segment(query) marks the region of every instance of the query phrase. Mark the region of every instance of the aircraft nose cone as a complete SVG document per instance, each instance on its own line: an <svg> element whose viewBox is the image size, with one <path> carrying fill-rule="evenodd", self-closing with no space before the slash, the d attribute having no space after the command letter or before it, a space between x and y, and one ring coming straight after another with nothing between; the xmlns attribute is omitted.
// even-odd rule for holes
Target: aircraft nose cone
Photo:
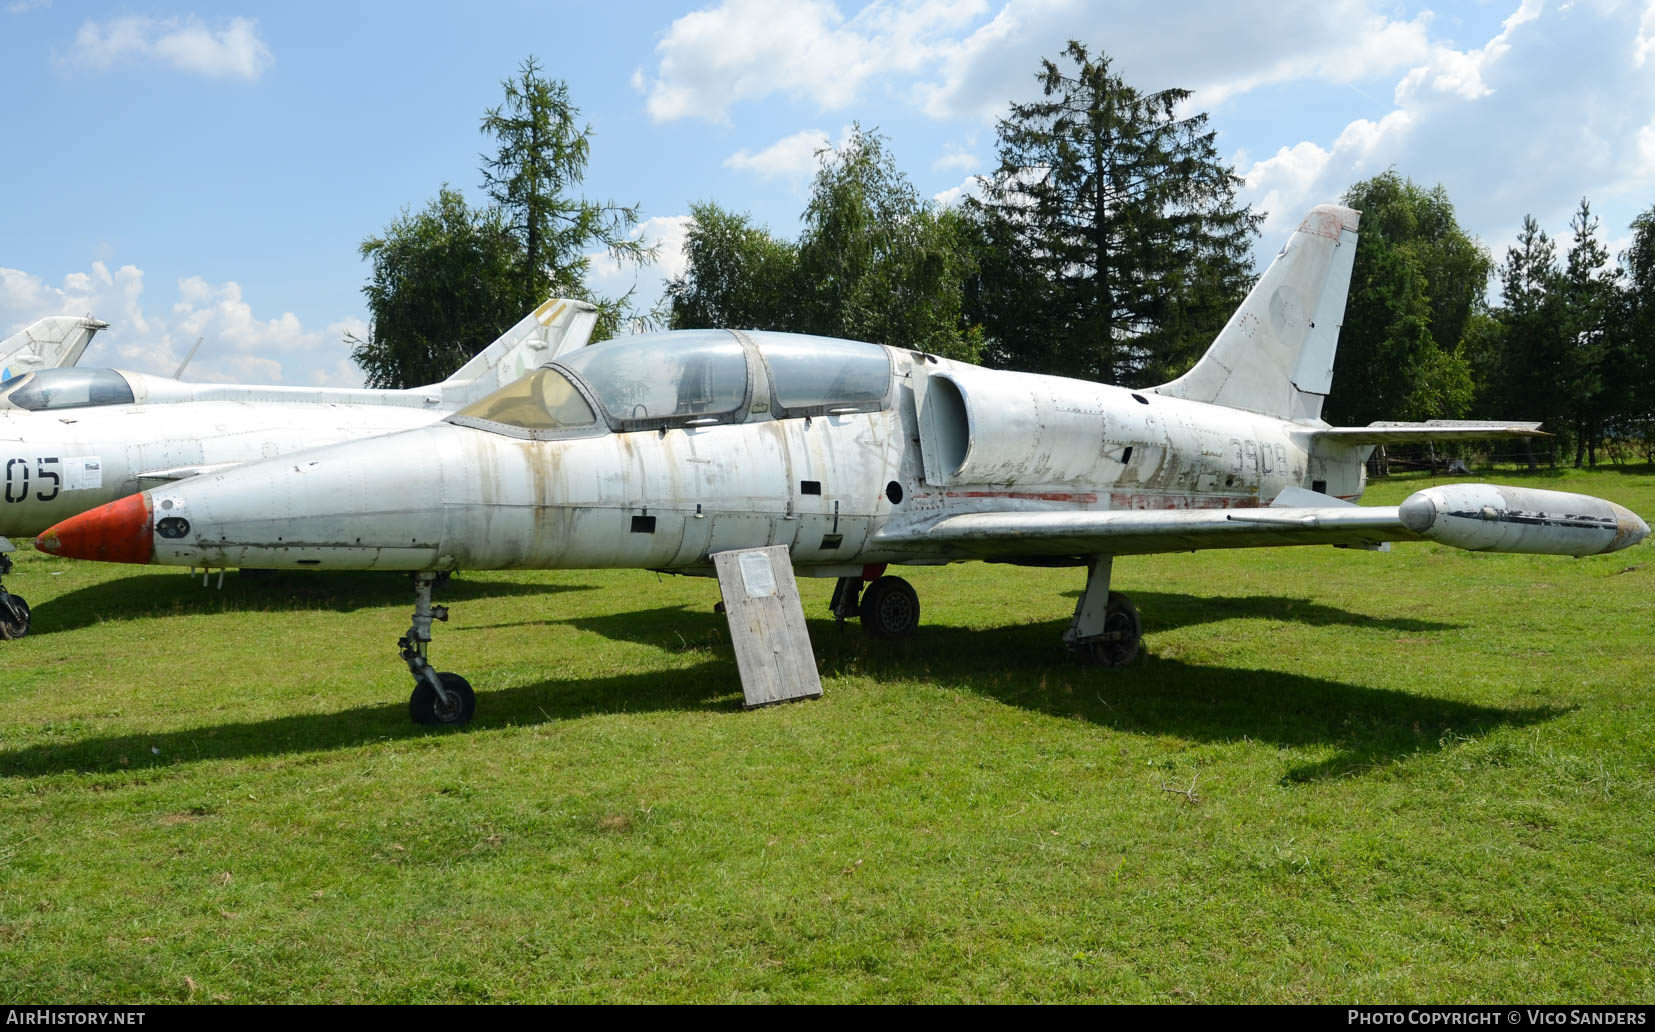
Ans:
<svg viewBox="0 0 1655 1032"><path fill-rule="evenodd" d="M1641 517L1620 505L1610 503L1617 521L1617 531L1611 545L1606 551L1616 551L1636 544L1648 536L1650 529L1648 525Z"/></svg>
<svg viewBox="0 0 1655 1032"><path fill-rule="evenodd" d="M147 494L137 494L97 507L63 521L48 529L36 538L35 545L38 550L55 555L73 558L139 564L149 563L153 555L153 518Z"/></svg>

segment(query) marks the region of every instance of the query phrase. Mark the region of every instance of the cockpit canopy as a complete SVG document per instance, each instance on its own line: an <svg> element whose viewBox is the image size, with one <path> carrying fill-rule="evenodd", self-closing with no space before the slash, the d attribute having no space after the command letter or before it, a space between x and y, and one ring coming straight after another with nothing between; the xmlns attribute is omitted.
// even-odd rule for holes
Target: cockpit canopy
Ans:
<svg viewBox="0 0 1655 1032"><path fill-rule="evenodd" d="M135 401L132 386L122 374L112 369L68 367L38 370L0 385L0 408L13 408L34 411L48 411L95 406L129 404Z"/></svg>
<svg viewBox="0 0 1655 1032"><path fill-rule="evenodd" d="M689 330L625 336L583 348L450 416L451 421L532 439L598 431L600 423L617 432L711 425L744 421L752 413L768 413L775 418L830 415L879 410L886 405L891 386L890 360L885 349L874 344L813 336L756 331Z"/></svg>
<svg viewBox="0 0 1655 1032"><path fill-rule="evenodd" d="M616 429L647 429L668 425L705 425L728 421L745 407L751 380L743 347L731 333L720 330L653 333L617 338L570 353L560 363L587 385Z"/></svg>

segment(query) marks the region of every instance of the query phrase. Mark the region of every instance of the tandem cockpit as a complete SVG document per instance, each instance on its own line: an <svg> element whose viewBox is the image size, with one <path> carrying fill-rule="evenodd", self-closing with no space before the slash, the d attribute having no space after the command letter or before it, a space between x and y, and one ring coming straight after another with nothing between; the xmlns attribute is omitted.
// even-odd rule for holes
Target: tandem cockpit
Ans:
<svg viewBox="0 0 1655 1032"><path fill-rule="evenodd" d="M135 399L133 388L126 376L114 369L66 367L33 371L0 383L0 410L46 411L133 403Z"/></svg>
<svg viewBox="0 0 1655 1032"><path fill-rule="evenodd" d="M841 415L882 410L892 404L894 381L889 350L871 343L766 331L684 330L626 336L588 346L522 378L448 417L451 423L527 439L544 440L622 432L704 427L758 420Z"/></svg>

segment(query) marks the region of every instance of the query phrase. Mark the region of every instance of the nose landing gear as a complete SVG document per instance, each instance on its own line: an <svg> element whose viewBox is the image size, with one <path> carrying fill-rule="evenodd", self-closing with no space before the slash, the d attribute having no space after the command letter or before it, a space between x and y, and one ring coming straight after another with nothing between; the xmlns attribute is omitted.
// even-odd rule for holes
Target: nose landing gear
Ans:
<svg viewBox="0 0 1655 1032"><path fill-rule="evenodd" d="M16 639L26 635L30 627L30 611L26 602L19 596L9 593L0 585L0 640ZM0 554L0 578L11 572L13 563L8 555Z"/></svg>
<svg viewBox="0 0 1655 1032"><path fill-rule="evenodd" d="M461 726L470 722L475 712L475 695L469 683L457 673L435 671L427 660L426 649L431 639L431 626L434 620L447 622L448 607L431 605L432 587L440 574L429 572L420 572L413 575L415 590L415 609L411 628L398 642L400 654L414 677L415 685L409 703L411 720L419 724L441 726Z"/></svg>

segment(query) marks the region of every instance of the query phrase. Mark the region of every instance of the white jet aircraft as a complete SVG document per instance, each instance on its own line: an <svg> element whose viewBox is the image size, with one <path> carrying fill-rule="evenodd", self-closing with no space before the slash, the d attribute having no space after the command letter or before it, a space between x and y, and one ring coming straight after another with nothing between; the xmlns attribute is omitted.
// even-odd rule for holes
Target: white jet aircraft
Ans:
<svg viewBox="0 0 1655 1032"><path fill-rule="evenodd" d="M0 383L39 369L74 366L98 331L108 327L108 323L93 319L69 316L57 316L40 319L0 342Z"/></svg>
<svg viewBox="0 0 1655 1032"><path fill-rule="evenodd" d="M1474 550L1590 555L1630 547L1650 528L1626 508L1585 495L1471 484L1429 487L1397 506L1358 507L1367 455L1377 443L1535 435L1535 424L1428 424L1338 428L1321 421L1356 243L1357 211L1325 205L1311 211L1198 364L1178 380L1147 391L978 367L875 344L758 331L680 331L614 339L577 351L430 426L371 441L342 444L152 489L60 523L37 538L37 548L57 555L135 563L415 571L414 624L399 644L415 681L410 713L420 723L465 724L476 704L467 681L426 662L432 622L448 615L429 601L435 572L458 569L635 567L707 575L720 551L785 544L798 574L840 578L832 608L882 637L911 633L920 615L915 591L886 567L974 560L1087 567L1087 582L1064 641L1085 662L1118 666L1137 656L1142 628L1132 603L1108 590L1114 556L1202 549L1314 544L1374 547L1393 540L1429 540Z"/></svg>
<svg viewBox="0 0 1655 1032"><path fill-rule="evenodd" d="M44 369L0 384L0 577L10 570L8 536L32 536L54 523L145 488L325 444L356 440L426 425L586 343L596 321L596 308L582 301L552 298L529 314L445 381L416 389L388 390L206 384L110 369ZM0 587L0 639L22 637L31 626L27 602Z"/></svg>

